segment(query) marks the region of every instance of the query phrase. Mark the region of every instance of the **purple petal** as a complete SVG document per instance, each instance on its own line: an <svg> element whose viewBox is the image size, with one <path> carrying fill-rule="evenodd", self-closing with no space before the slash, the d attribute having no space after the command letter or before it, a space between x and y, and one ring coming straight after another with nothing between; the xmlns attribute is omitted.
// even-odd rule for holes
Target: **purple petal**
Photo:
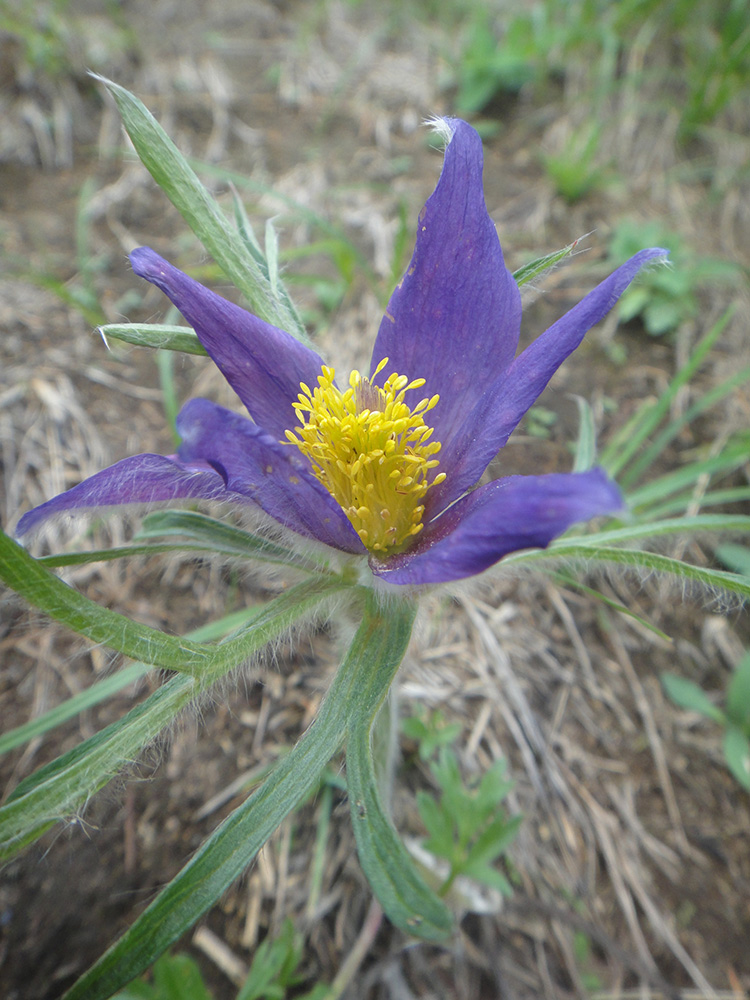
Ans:
<svg viewBox="0 0 750 1000"><path fill-rule="evenodd" d="M149 248L141 247L129 254L134 272L159 287L170 299L194 329L204 347L257 423L279 439L284 438L284 431L299 423L292 405L300 390L300 382L315 386L323 364L320 357L289 334L267 323L209 290L174 267Z"/></svg>
<svg viewBox="0 0 750 1000"><path fill-rule="evenodd" d="M19 538L38 528L43 522L58 514L136 504L146 504L188 499L237 500L242 498L229 495L220 476L211 469L184 466L170 458L153 454L143 454L127 458L98 473L74 487L26 513L19 521L15 534Z"/></svg>
<svg viewBox="0 0 750 1000"><path fill-rule="evenodd" d="M364 553L364 547L340 506L312 474L307 463L294 446L280 443L246 418L205 399L192 399L184 406L177 419L177 428L184 441L178 452L183 462L206 461L221 474L229 490L249 497L277 521L298 533L347 552Z"/></svg>
<svg viewBox="0 0 750 1000"><path fill-rule="evenodd" d="M597 515L613 513L622 508L623 504L618 488L599 468L583 473L507 477L482 486L455 504L439 518L426 527L415 549L372 567L374 574L393 584L434 584L463 578L480 573L511 552L529 548L543 548L570 526Z"/></svg>
<svg viewBox="0 0 750 1000"><path fill-rule="evenodd" d="M441 449L439 470L447 473L447 479L427 493L428 513L445 507L477 482L490 461L505 444L513 430L540 395L557 369L580 344L585 334L609 312L640 269L647 261L666 255L668 251L658 248L642 250L615 271L520 354L505 372L497 376L453 438Z"/></svg>
<svg viewBox="0 0 750 1000"><path fill-rule="evenodd" d="M511 273L506 269L495 227L487 212L482 188L482 143L477 133L463 121L448 119L453 135L448 145L439 182L420 214L415 250L407 272L393 294L379 330L372 357L373 368L386 356L390 362L378 379L379 385L393 370L410 378L425 378L424 396L440 395L440 403L429 413L435 436L444 446L492 381L510 365L517 348L521 314L520 295Z"/></svg>

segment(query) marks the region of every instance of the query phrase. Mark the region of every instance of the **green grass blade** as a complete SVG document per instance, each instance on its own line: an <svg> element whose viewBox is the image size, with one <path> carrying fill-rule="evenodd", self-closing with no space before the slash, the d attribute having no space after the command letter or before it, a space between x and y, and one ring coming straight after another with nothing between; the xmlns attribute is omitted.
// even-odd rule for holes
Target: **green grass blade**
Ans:
<svg viewBox="0 0 750 1000"><path fill-rule="evenodd" d="M380 673L383 658L400 660L406 643L402 627L393 634L389 617L372 611L373 595L366 597L368 610L315 721L291 752L279 763L264 784L222 823L185 867L128 930L67 993L64 1000L104 1000L144 970L203 915L242 872L278 825L315 787L326 764L342 745L353 712L371 675Z"/></svg>
<svg viewBox="0 0 750 1000"><path fill-rule="evenodd" d="M697 345L687 363L671 381L666 391L655 402L644 404L635 416L613 439L605 450L601 458L601 465L625 487L632 485L633 481L629 473L620 474L644 442L656 429L668 412L674 398L682 386L689 382L727 325L734 312L734 308L730 307Z"/></svg>
<svg viewBox="0 0 750 1000"><path fill-rule="evenodd" d="M573 472L582 472L590 470L594 465L596 453L596 432L593 411L587 401L582 397L575 395L574 399L577 405L579 414L579 431L575 449Z"/></svg>
<svg viewBox="0 0 750 1000"><path fill-rule="evenodd" d="M696 498L693 491L680 495L665 503L649 506L648 513L650 517L658 519L671 515L680 514L687 510L693 504L698 503L700 509L716 506L750 501L750 487L737 487L710 491Z"/></svg>
<svg viewBox="0 0 750 1000"><path fill-rule="evenodd" d="M692 462L685 467L663 475L645 485L625 494L629 508L637 512L646 508L655 503L659 503L676 493L694 487L702 477L709 477L726 475L745 465L748 457L748 444L744 440L728 444L720 454Z"/></svg>
<svg viewBox="0 0 750 1000"><path fill-rule="evenodd" d="M104 701L149 672L153 668L141 663L129 665L117 671L117 673L96 683L47 712L18 727L3 733L0 737L0 755L5 753L33 739L41 736L82 712Z"/></svg>
<svg viewBox="0 0 750 1000"><path fill-rule="evenodd" d="M575 544L596 547L621 543L629 543L647 538L654 538L677 534L692 535L699 533L739 533L750 532L750 515L714 514L699 514L694 516L642 522L613 529L592 533L575 539ZM567 544L564 540L553 543L552 548Z"/></svg>
<svg viewBox="0 0 750 1000"><path fill-rule="evenodd" d="M91 75L104 84L115 100L124 125L143 164L226 275L245 296L253 311L261 318L306 341L306 334L298 325L298 320L272 292L269 281L235 229L228 221L216 200L203 185L186 159L141 101L126 89L99 75Z"/></svg>
<svg viewBox="0 0 750 1000"><path fill-rule="evenodd" d="M658 434L652 443L632 465L622 480L622 484L626 487L640 479L685 426L689 425L694 419L717 403L730 392L750 379L750 366L746 366L726 380L707 392L680 417L670 422L664 430Z"/></svg>
<svg viewBox="0 0 750 1000"><path fill-rule="evenodd" d="M145 347L186 353L194 355L209 356L192 328L167 324L108 324L96 328L106 343L109 337L140 347Z"/></svg>
<svg viewBox="0 0 750 1000"><path fill-rule="evenodd" d="M0 531L0 579L35 607L95 642L104 644L138 661L169 669L197 674L214 674L228 669L240 662L256 648L254 636L244 634L216 645L195 642L185 638L172 636L134 621L121 614L102 607L71 588L48 570L5 534ZM289 625L319 603L326 596L346 586L341 578L318 577L293 588L267 606L275 609L280 601L286 605ZM272 621L276 610L269 612Z"/></svg>
<svg viewBox="0 0 750 1000"><path fill-rule="evenodd" d="M428 940L445 940L454 925L450 911L422 879L383 807L380 795L371 743L373 726L408 645L416 608L413 603L405 601L389 604L387 618L378 613L374 595L370 599L371 636L368 641L373 645L373 670L364 679L350 721L346 750L347 783L360 863L375 894L389 919L399 928Z"/></svg>

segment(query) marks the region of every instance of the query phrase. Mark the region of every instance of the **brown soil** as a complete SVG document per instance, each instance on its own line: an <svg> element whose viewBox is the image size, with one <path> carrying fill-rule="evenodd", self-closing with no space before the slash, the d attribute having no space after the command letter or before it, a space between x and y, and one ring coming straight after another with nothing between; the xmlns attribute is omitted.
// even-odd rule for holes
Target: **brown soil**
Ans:
<svg viewBox="0 0 750 1000"><path fill-rule="evenodd" d="M467 915L449 949L415 945L384 923L347 996L377 998L575 997L594 985L611 996L727 991L735 998L750 987L750 801L723 767L719 730L667 704L657 681L660 670L678 669L710 690L722 690L748 633L739 611L722 612L709 595L682 595L662 580L596 579L596 586L674 637L671 643L587 597L540 577L500 574L430 608L401 676L402 709L424 704L462 722L461 760L468 775L504 756L517 783L509 804L527 818L511 856L518 883L514 897L494 916ZM138 92L185 152L254 181L243 193L254 220L281 213L282 246L303 246L321 234L277 197L288 196L341 227L377 270L376 287L356 279L335 311L326 312L308 284L292 285L304 308L323 317L320 348L345 366L362 363L378 321L400 206L412 226L441 166L416 126L427 114L449 112L451 93L436 86L446 60L439 30L394 15L386 23L365 5L223 0L216 4L137 1L122 5L118 35L90 4L72 3L68 16L81 32L79 65L92 65ZM206 263L186 227L123 145L114 109L82 74L67 74L64 85L24 73L18 46L5 40L0 96L9 136L0 146L0 427L3 526L10 529L24 510L129 453L170 450L154 358L146 351L104 344L91 332L97 321L161 317L164 301L130 274L124 253L145 242L187 268ZM121 933L246 792L210 803L240 775L268 763L310 723L338 659L333 626L255 666L178 726L74 818L68 818L0 872L0 996L13 1000L53 1000ZM570 106L555 92L538 105L513 99L486 148L486 197L512 265L592 231L590 252L552 275L525 318L527 340L576 301L602 274L606 229L635 203L642 218L661 215L703 249L750 260L750 223L741 197L709 202L703 183L663 179L681 160L665 129L644 127L612 136L627 183L568 207L555 195L536 155L541 145L559 142ZM180 942L198 961L217 1000L238 992L206 943L206 927L246 965L255 945L290 915L306 936L303 985L332 981L365 921L371 896L357 864L345 797L336 790L321 900L312 916L308 910L309 869L320 806L312 801L279 830L251 870L202 921L203 937ZM700 326L683 328L675 341L651 341L636 324L616 335L628 354L625 366L611 361L614 322L603 323L557 377L542 403L561 415L546 440L519 433L502 456L503 472L567 469L567 442L575 432L574 391L594 402L603 436L622 424L640 401L659 392L727 302L707 294ZM98 602L177 633L264 597L263 581L218 566L151 560L76 570L65 577ZM0 623L2 729L17 726L91 684L119 662L5 596ZM122 714L160 683L156 676L1 761L5 789ZM739 393L682 438L664 463L748 424L748 399ZM406 742L396 798L396 821L406 835L421 833L412 793L431 781ZM174 365L180 399L203 393L231 403L231 395L206 360L186 357ZM698 381L704 389L748 358L740 313ZM711 548L687 538L674 551L700 563L712 559ZM38 544L56 551L71 540L64 526L55 526ZM336 278L329 261L321 257L290 269ZM94 531L97 541L125 538L129 526L116 522ZM58 124L43 142L28 107ZM89 290L88 313L69 300ZM94 57L105 40L111 47L104 65ZM75 240L82 213L87 247Z"/></svg>

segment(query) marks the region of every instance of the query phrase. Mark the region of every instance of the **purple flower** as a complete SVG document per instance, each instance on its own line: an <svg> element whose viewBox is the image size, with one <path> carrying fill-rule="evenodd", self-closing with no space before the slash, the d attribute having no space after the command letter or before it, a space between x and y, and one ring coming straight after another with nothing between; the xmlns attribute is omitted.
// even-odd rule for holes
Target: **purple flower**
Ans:
<svg viewBox="0 0 750 1000"><path fill-rule="evenodd" d="M576 522L622 509L620 492L599 468L581 473L507 477L476 487L485 469L558 368L592 326L607 314L644 262L665 253L659 249L644 250L624 264L516 357L521 315L520 293L507 267L483 197L481 140L463 120L447 119L438 126L448 140L440 181L420 214L415 251L407 271L392 296L376 338L369 377L354 371L344 389L337 387L333 372L311 348L196 283L146 247L130 254L134 271L160 288L179 309L250 413L252 421L205 399L192 399L182 408L177 425L183 441L176 456L140 455L123 460L23 516L17 530L23 536L49 516L65 511L140 503L206 499L255 504L291 531L346 553L367 557L373 574L394 584L433 584L481 573L511 551L544 546Z"/></svg>

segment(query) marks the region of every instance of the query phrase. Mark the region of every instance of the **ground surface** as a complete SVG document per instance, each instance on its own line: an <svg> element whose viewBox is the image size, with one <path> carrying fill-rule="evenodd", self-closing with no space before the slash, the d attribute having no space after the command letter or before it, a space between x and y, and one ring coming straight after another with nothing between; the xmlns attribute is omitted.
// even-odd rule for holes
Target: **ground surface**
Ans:
<svg viewBox="0 0 750 1000"><path fill-rule="evenodd" d="M354 997L567 997L594 987L614 996L639 986L647 994L750 989L750 803L722 765L719 732L665 703L657 673L677 668L710 690L721 689L747 638L740 614L679 593L661 581L598 580L597 586L668 632L672 644L576 592L538 578L498 576L430 609L402 673L402 708L424 703L463 723L461 759L468 775L505 756L517 784L509 804L527 818L511 856L520 881L515 895L498 915L466 917L450 949L415 946L384 924L347 995ZM279 198L288 197L341 227L375 269L375 281L354 280L332 312L314 286L298 285L302 305L322 319L321 347L343 367L364 363L392 270L400 209L408 221L407 256L418 209L437 178L441 162L417 126L424 116L451 111L451 93L438 87L445 66L435 34L407 19L387 26L364 5L233 2L179 4L160 0L122 6L123 35L74 4L85 63L135 89L187 153L254 182L242 192L255 220L280 213L283 245L302 248L322 232ZM124 254L145 242L187 268L206 263L184 225L141 168L125 155L115 111L82 76L54 86L23 78L4 63L0 199L0 424L3 524L10 527L24 510L126 454L171 450L153 355L132 348L107 351L91 330L98 322L163 316L164 302L130 274ZM328 629L284 650L186 720L73 822L60 826L0 874L0 995L18 1000L52 1000L130 923L239 798L229 788L238 776L266 764L310 722L336 663L336 630ZM665 217L711 251L749 260L748 217L741 199L708 200L704 184L679 180L668 120L656 133L632 129L615 152L628 183L568 207L554 193L537 157L539 147L560 141L562 94L551 94L540 107L517 98L494 110L500 129L486 144L486 198L512 266L593 230L589 253L553 274L527 314L524 337L532 338L603 276L604 237L616 214ZM255 945L288 914L306 934L305 985L332 980L364 922L370 898L355 856L346 803L337 791L321 896L314 910L306 897L318 805L312 803L278 832L258 863L203 922L244 964ZM604 433L621 425L641 398L660 393L694 341L724 307L708 296L700 320L671 341L648 340L637 324L616 334L628 360L612 361L613 323L603 325L565 367L542 402L560 415L546 440L520 434L503 455L503 470L565 470L576 414L567 394L578 391L593 402ZM80 569L66 578L101 603L178 633L263 596L263 582L218 567L155 562ZM20 724L88 685L117 662L6 597L2 605L0 700L3 729ZM155 678L3 761L2 779L7 790L36 768L121 714L160 682ZM737 395L678 444L686 451L747 424L747 398ZM203 359L185 359L175 366L180 399L203 393L232 404L227 389ZM430 783L406 742L396 818L405 834L420 834L412 791ZM706 387L748 355L742 323L734 324L702 377ZM217 997L234 997L237 988L205 953L204 947L183 943L199 960ZM329 295L337 273L324 258L290 270L323 274ZM693 560L710 560L711 550L689 539L680 543ZM63 525L38 544L58 548L70 540ZM33 108L57 121L57 130L41 129ZM88 294L89 314L68 300ZM226 175L216 174L217 191L227 193Z"/></svg>

